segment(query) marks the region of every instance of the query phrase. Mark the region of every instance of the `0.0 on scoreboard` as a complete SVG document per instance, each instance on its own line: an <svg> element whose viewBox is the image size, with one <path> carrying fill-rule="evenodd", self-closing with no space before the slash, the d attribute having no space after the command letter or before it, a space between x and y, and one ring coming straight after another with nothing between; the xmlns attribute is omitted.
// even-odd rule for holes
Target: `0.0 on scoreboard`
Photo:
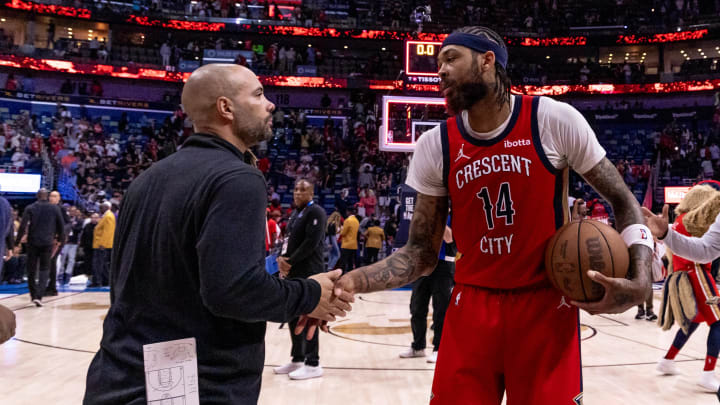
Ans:
<svg viewBox="0 0 720 405"><path fill-rule="evenodd" d="M437 56L441 48L442 42L424 41L405 41L405 74L408 76L437 76L438 69L437 60Z"/></svg>

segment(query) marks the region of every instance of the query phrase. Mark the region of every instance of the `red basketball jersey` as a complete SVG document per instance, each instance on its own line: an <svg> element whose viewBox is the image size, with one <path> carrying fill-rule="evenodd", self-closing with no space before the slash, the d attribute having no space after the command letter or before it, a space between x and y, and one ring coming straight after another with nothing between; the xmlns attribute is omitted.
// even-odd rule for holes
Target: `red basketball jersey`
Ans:
<svg viewBox="0 0 720 405"><path fill-rule="evenodd" d="M673 271L687 271L695 269L695 262L694 262L673 254L672 259ZM688 236L692 236L687 230L684 225L683 220L686 214L687 213L683 213L678 216L672 226L675 231L682 235ZM700 264L701 267L708 271L712 270L711 269L711 264L710 263L706 264Z"/></svg>
<svg viewBox="0 0 720 405"><path fill-rule="evenodd" d="M544 253L546 245L557 229L563 225L567 216L567 170L558 170L554 168L543 151L539 136L537 113L539 98L516 95L512 115L506 129L497 137L487 140L474 139L467 132L459 115L441 124L444 177L453 209L452 228L458 249L462 256L456 263L455 282L489 288L511 289L547 282L544 268Z"/></svg>

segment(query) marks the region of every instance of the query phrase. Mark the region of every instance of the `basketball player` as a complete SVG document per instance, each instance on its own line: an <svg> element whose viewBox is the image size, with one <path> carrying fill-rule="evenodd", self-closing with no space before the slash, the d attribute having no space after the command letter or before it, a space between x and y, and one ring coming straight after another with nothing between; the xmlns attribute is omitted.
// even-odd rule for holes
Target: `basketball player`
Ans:
<svg viewBox="0 0 720 405"><path fill-rule="evenodd" d="M710 329L708 333L706 357L703 371L696 383L710 392L717 392L720 387L720 383L714 372L720 348L720 309L715 305L709 305L705 302L710 298L719 296L718 291L711 273L711 266L708 261L698 261L698 263L682 258L683 254L677 252L672 248L673 254L673 271L684 271L688 273L696 300L698 315L692 320L687 335L682 329L678 330L671 346L666 355L658 362L657 369L660 373L673 375L679 373L673 360L702 321L706 322ZM690 236L683 221L687 213L700 205L717 193L710 185L699 185L692 188L674 211L678 216L670 229L677 235Z"/></svg>
<svg viewBox="0 0 720 405"><path fill-rule="evenodd" d="M369 292L402 286L432 272L437 261L449 200L453 208L452 228L459 252L464 256L456 262L455 286L446 317L430 404L500 404L505 393L508 405L582 403L582 389L577 307L595 313L620 313L644 301L649 292L652 244L637 201L607 157L586 120L572 106L548 98L511 95L506 67L508 55L501 36L486 27L464 27L447 36L437 58L441 87L451 118L419 138L406 182L418 192L408 244L385 260L344 275L336 284L336 291ZM605 287L605 295L599 302L562 305L564 297L550 285L542 265L546 243L569 215L567 204L567 170L570 166L612 205L617 225L629 247L631 263L627 279L607 278L596 272L589 272L592 279Z"/></svg>

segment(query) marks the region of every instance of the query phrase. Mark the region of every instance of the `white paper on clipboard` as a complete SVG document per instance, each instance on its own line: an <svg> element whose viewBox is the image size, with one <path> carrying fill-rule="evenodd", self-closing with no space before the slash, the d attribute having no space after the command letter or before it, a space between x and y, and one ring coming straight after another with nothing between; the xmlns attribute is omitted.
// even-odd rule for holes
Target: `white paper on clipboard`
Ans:
<svg viewBox="0 0 720 405"><path fill-rule="evenodd" d="M154 343L154 344L143 345L146 388L147 405L200 405L199 396L196 343L195 338L187 338L178 340Z"/></svg>

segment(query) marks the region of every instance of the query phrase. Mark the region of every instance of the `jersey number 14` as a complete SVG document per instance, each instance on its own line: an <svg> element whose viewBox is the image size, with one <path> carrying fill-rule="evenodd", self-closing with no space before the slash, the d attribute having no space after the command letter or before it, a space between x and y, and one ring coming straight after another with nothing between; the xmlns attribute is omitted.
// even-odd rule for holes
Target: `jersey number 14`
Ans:
<svg viewBox="0 0 720 405"><path fill-rule="evenodd" d="M487 187L483 187L476 195L483 203L483 207L487 224L489 230L494 229L496 219L504 218L505 225L512 225L515 212L513 208L513 201L511 195L510 187L509 183L505 182L500 185L500 187L495 204L492 203L490 193Z"/></svg>

